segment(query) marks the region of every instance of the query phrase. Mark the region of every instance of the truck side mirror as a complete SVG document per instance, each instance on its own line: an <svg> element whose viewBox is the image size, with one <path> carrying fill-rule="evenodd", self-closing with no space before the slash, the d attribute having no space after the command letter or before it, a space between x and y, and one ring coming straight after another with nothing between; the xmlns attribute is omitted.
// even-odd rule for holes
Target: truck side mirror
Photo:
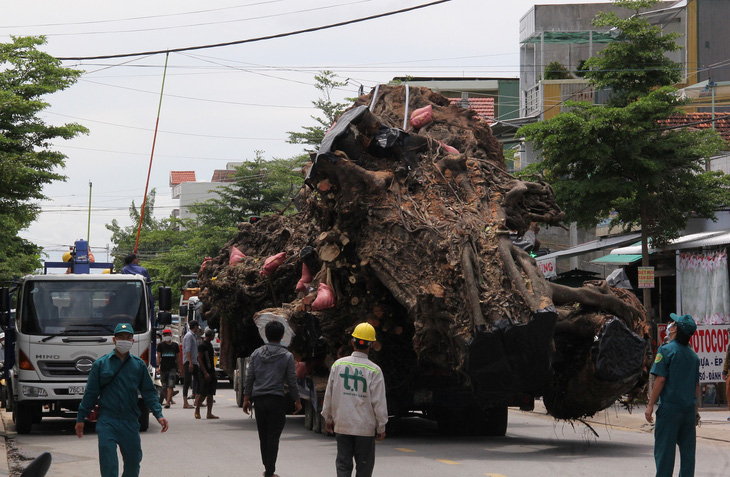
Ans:
<svg viewBox="0 0 730 477"><path fill-rule="evenodd" d="M187 317L188 311L188 306L186 305L181 305L179 309L179 316L182 317Z"/></svg>
<svg viewBox="0 0 730 477"><path fill-rule="evenodd" d="M0 290L0 325L4 330L9 326L10 304L10 297L9 288L3 286Z"/></svg>
<svg viewBox="0 0 730 477"><path fill-rule="evenodd" d="M171 308L171 287L159 287L158 294L159 309L163 311L169 311Z"/></svg>
<svg viewBox="0 0 730 477"><path fill-rule="evenodd" d="M159 313L158 311L157 324L159 326L166 326L171 324L172 322L172 315L170 312L166 311L160 311Z"/></svg>

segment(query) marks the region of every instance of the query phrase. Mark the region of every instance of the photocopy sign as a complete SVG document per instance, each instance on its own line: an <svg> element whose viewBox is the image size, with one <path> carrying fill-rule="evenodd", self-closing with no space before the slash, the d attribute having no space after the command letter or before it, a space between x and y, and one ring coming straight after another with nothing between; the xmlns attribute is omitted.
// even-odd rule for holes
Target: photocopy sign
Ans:
<svg viewBox="0 0 730 477"><path fill-rule="evenodd" d="M700 360L700 381L703 383L714 383L723 381L722 374L726 350L730 341L730 325L726 324L722 325L699 325L696 332L691 338L690 345L697 354ZM658 324L659 343L661 343L666 335L667 324Z"/></svg>
<svg viewBox="0 0 730 477"><path fill-rule="evenodd" d="M557 276L556 269L556 259L554 258L544 260L536 259L536 261L540 270L546 279L549 279Z"/></svg>

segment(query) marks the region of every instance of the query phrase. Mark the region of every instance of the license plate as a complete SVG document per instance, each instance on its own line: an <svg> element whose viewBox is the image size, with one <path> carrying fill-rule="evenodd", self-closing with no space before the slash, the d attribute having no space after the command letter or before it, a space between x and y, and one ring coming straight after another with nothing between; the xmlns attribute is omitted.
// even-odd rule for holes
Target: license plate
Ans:
<svg viewBox="0 0 730 477"><path fill-rule="evenodd" d="M85 390L85 386L69 386L68 389L68 393L71 394L84 394Z"/></svg>

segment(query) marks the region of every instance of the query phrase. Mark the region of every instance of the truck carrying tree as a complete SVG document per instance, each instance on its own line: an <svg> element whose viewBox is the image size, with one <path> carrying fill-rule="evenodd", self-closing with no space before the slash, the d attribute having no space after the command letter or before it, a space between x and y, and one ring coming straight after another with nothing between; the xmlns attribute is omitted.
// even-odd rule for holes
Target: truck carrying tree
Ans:
<svg viewBox="0 0 730 477"><path fill-rule="evenodd" d="M542 396L549 413L559 419L575 419L594 414L626 395L636 394L646 382L651 361L647 323L643 309L632 293L594 281L577 290L546 281L532 257L510 241L510 230L522 236L533 222L558 226L564 217L549 185L538 178L531 182L508 174L500 146L485 120L470 110L450 105L448 99L427 89L381 85L368 95L361 96L328 132L307 173L307 185L294 200L298 214L266 216L256 223L240 223L237 235L199 273L206 319L220 328L222 365L231 374L262 341L256 324L281 316L294 334L289 347L300 362L299 376L327 376L329 365L347 350L349 335L356 324L367 320L376 328L378 340L371 356L385 372L390 415L401 416L416 410L444 425L500 435L505 433L508 405L531 409L535 397Z"/></svg>

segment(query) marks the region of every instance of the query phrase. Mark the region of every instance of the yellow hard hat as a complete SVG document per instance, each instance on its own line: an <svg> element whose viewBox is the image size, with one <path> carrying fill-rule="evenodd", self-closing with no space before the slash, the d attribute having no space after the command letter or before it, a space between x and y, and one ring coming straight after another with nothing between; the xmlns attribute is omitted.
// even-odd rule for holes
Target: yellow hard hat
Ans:
<svg viewBox="0 0 730 477"><path fill-rule="evenodd" d="M366 322L365 323L361 323L356 326L352 334L352 337L358 339L366 341L376 341L376 335L375 328L371 325Z"/></svg>
<svg viewBox="0 0 730 477"><path fill-rule="evenodd" d="M104 269L102 272L102 274L109 274L111 273L111 269Z"/></svg>
<svg viewBox="0 0 730 477"><path fill-rule="evenodd" d="M63 254L62 259L65 262L67 262L71 260L72 256L71 252L68 251Z"/></svg>

